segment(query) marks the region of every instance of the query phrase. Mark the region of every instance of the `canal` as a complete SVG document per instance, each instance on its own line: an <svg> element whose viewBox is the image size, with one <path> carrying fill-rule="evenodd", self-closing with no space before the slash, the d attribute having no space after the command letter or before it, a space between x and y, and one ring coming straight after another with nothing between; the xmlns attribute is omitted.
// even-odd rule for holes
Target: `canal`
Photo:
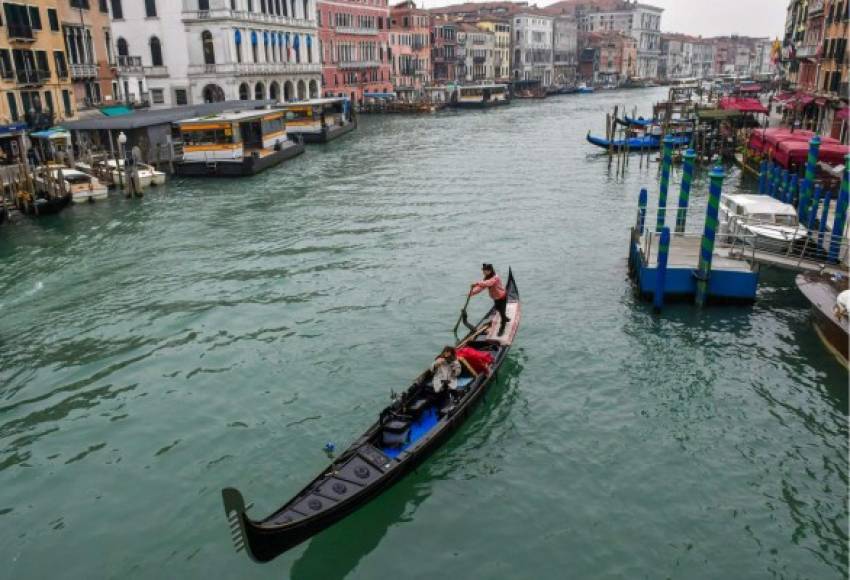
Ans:
<svg viewBox="0 0 850 580"><path fill-rule="evenodd" d="M626 272L627 237L641 185L657 195L657 164L641 169L635 161L620 179L583 139L588 129L602 133L605 114L616 102L647 112L663 89L556 97L490 111L417 117L364 117L357 132L256 177L238 180L175 180L137 202L114 195L104 204L71 208L58 216L0 227L0 560L7 578L179 578L202 577L323 579L426 578L846 578L847 574L848 374L820 345L790 273L764 273L757 303L747 307L668 307L660 317L633 296ZM465 293L483 261L513 267L525 305L518 340L489 396L459 433L421 468L363 510L270 564L259 566L233 551L220 499L222 486L238 486L261 517L290 497L326 465L325 442L346 446L377 417L377 412L447 344ZM704 208L707 183L699 175L691 198ZM742 188L740 174L730 168L726 190ZM478 297L470 310L480 315L488 302Z"/></svg>

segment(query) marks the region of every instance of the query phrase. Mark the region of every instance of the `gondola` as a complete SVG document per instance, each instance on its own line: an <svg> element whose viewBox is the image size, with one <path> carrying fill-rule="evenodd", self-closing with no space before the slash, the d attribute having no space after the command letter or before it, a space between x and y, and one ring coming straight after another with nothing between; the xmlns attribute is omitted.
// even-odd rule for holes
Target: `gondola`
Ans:
<svg viewBox="0 0 850 580"><path fill-rule="evenodd" d="M247 515L243 495L234 488L222 489L222 498L237 551L245 549L251 558L259 562L269 561L341 520L387 490L439 448L468 417L473 407L482 397L504 362L518 330L521 316L519 295L513 274L510 270L506 290L508 294L507 315L509 319L502 336L498 336L499 314L493 309L475 326L466 323L470 331L457 345L488 352L492 357L491 371L475 374L471 367L465 366L453 396L440 397L434 394L431 384L431 371L427 370L418 376L410 387L381 412L378 419L362 436L343 452L317 477L281 507L265 518L255 520Z"/></svg>
<svg viewBox="0 0 850 580"><path fill-rule="evenodd" d="M656 135L646 135L624 139L618 139L611 141L605 138L592 136L589 132L586 137L587 141L592 144L607 150L610 148L617 151L627 146L631 151L642 151L657 150L661 148L662 138ZM686 146L690 144L691 138L688 134L672 136L674 148Z"/></svg>

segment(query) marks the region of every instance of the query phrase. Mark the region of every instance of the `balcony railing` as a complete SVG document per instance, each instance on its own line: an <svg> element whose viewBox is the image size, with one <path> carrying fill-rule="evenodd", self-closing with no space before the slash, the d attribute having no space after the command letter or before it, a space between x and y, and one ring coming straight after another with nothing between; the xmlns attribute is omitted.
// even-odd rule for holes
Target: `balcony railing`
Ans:
<svg viewBox="0 0 850 580"><path fill-rule="evenodd" d="M819 46L815 44L811 44L807 45L803 45L798 48L795 55L799 58L807 58L816 56Z"/></svg>
<svg viewBox="0 0 850 580"><path fill-rule="evenodd" d="M221 75L242 76L296 73L321 73L321 67L320 63L223 63L221 64L211 64L189 65L188 72L189 76Z"/></svg>
<svg viewBox="0 0 850 580"><path fill-rule="evenodd" d="M140 56L134 56L120 55L117 58L119 74L130 74L135 73L139 74L143 73L142 60Z"/></svg>
<svg viewBox="0 0 850 580"><path fill-rule="evenodd" d="M72 79L79 79L97 77L97 64L79 64L71 63L69 66Z"/></svg>
<svg viewBox="0 0 850 580"><path fill-rule="evenodd" d="M43 84L50 79L50 70L16 70L16 79L18 84L29 85L39 85Z"/></svg>
<svg viewBox="0 0 850 580"><path fill-rule="evenodd" d="M285 25L304 28L316 28L316 20L282 16L237 10L232 10L228 8L215 8L208 10L196 10L188 6L189 2L184 0L184 9L182 13L183 20L189 22L202 22L216 20L232 20L255 23Z"/></svg>
<svg viewBox="0 0 850 580"><path fill-rule="evenodd" d="M31 26L27 25L15 24L9 23L7 26L7 34L10 41L34 41L35 39L33 30Z"/></svg>
<svg viewBox="0 0 850 580"><path fill-rule="evenodd" d="M381 66L381 62L376 60L365 60L361 61L342 61L337 64L338 68L343 69L355 69L376 68Z"/></svg>
<svg viewBox="0 0 850 580"><path fill-rule="evenodd" d="M161 65L154 66L143 66L143 72L146 77L157 78L164 78L169 76L167 66Z"/></svg>
<svg viewBox="0 0 850 580"><path fill-rule="evenodd" d="M375 28L356 27L340 26L336 26L335 31L340 34L363 35L376 35L380 33L379 29Z"/></svg>

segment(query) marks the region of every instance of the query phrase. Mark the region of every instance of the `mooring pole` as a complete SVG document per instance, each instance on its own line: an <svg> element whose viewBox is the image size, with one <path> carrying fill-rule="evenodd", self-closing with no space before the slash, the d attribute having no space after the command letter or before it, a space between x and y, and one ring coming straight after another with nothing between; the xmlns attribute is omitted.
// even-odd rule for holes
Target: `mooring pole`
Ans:
<svg viewBox="0 0 850 580"><path fill-rule="evenodd" d="M791 176L789 188L784 197L781 201L788 203L793 205L794 200L797 192L799 188L799 177L796 173Z"/></svg>
<svg viewBox="0 0 850 580"><path fill-rule="evenodd" d="M772 197L776 197L777 170L776 166L771 163L768 169L768 174L767 195Z"/></svg>
<svg viewBox="0 0 850 580"><path fill-rule="evenodd" d="M666 282L666 273L668 260L670 241L670 231L669 227L664 227L661 231L657 253L656 276L654 293L653 306L656 311L660 311L663 307Z"/></svg>
<svg viewBox="0 0 850 580"><path fill-rule="evenodd" d="M766 194L767 188L767 177L768 165L766 160L762 160L760 164L759 172L758 177L758 193L763 195Z"/></svg>
<svg viewBox="0 0 850 580"><path fill-rule="evenodd" d="M841 243L843 239L848 209L848 197L850 194L848 184L848 177L850 173L850 154L845 159L845 164L840 192L838 197L830 240L830 247L828 260L833 263L838 263L841 247Z"/></svg>
<svg viewBox="0 0 850 580"><path fill-rule="evenodd" d="M781 173L780 180L780 186L776 198L781 200L787 195L790 190L790 179L791 177L787 169L783 169Z"/></svg>
<svg viewBox="0 0 850 580"><path fill-rule="evenodd" d="M696 304L701 307L705 305L708 297L708 289L716 232L719 220L719 206L723 182L725 175L722 167L718 165L713 168L709 175L710 181L709 193L704 230L701 243L697 274L697 281Z"/></svg>
<svg viewBox="0 0 850 580"><path fill-rule="evenodd" d="M648 192L646 188L642 188L639 194L637 228L639 235L643 235L644 231L647 204L648 200Z"/></svg>
<svg viewBox="0 0 850 580"><path fill-rule="evenodd" d="M814 190L814 194L810 209L807 216L806 226L809 231L813 230L815 225L815 220L818 212L819 206L822 196L822 184L816 184Z"/></svg>
<svg viewBox="0 0 850 580"><path fill-rule="evenodd" d="M678 233L684 233L685 229L689 204L689 199L694 170L694 166L696 155L695 151L690 148L683 153L683 172L680 191L675 231ZM760 175L760 187L763 180L761 173Z"/></svg>
<svg viewBox="0 0 850 580"><path fill-rule="evenodd" d="M827 191L824 193L823 207L819 221L817 244L820 250L824 252L824 248L823 244L827 225L831 196L831 192Z"/></svg>
<svg viewBox="0 0 850 580"><path fill-rule="evenodd" d="M662 168L656 226L656 232L661 232L665 224L665 220L666 208L672 159L673 139L671 135L666 135L663 140L663 147Z"/></svg>
<svg viewBox="0 0 850 580"><path fill-rule="evenodd" d="M820 148L821 140L819 136L815 134L810 141L807 162L806 162L804 179L801 185L799 193L799 199L797 208L799 221L804 221L807 215L808 206L814 186L816 166Z"/></svg>

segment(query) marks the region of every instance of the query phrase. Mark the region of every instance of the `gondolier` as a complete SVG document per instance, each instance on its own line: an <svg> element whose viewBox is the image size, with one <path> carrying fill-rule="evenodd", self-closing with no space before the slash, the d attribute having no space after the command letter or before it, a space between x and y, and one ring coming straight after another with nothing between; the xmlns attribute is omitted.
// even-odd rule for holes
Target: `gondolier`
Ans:
<svg viewBox="0 0 850 580"><path fill-rule="evenodd" d="M470 295L475 295L482 292L486 287L490 296L494 301L494 307L500 316L500 321L499 336L503 335L506 323L510 321L506 313L507 300L506 298L507 294L500 278L495 272L493 265L488 263L483 263L482 268L484 279L471 285Z"/></svg>

